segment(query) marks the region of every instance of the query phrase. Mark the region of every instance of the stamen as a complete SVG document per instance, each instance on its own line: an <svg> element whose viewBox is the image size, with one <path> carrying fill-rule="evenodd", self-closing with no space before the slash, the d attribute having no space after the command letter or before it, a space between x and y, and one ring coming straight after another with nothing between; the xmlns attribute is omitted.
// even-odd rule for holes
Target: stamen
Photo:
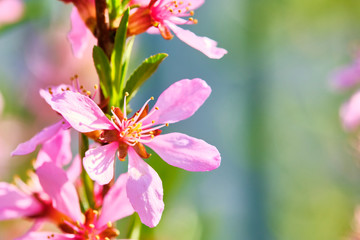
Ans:
<svg viewBox="0 0 360 240"><path fill-rule="evenodd" d="M101 236L97 235L94 237L98 240L101 238L99 237Z"/></svg>
<svg viewBox="0 0 360 240"><path fill-rule="evenodd" d="M127 121L127 116L126 103L126 99L129 95L129 93L127 92L125 92L124 101L123 113L124 115L124 120Z"/></svg>
<svg viewBox="0 0 360 240"><path fill-rule="evenodd" d="M93 224L89 224L90 229L91 228L95 228L95 225Z"/></svg>
<svg viewBox="0 0 360 240"><path fill-rule="evenodd" d="M108 228L111 228L113 226L111 222L109 221L107 224Z"/></svg>

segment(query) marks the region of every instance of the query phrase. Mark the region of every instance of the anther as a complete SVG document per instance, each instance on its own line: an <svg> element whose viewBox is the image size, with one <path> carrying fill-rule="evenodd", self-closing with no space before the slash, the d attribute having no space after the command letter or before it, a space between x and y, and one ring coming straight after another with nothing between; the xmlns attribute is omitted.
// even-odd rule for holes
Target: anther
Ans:
<svg viewBox="0 0 360 240"><path fill-rule="evenodd" d="M80 222L78 221L76 221L76 224L79 228L80 226Z"/></svg>
<svg viewBox="0 0 360 240"><path fill-rule="evenodd" d="M96 216L97 215L100 213L96 210L93 210L93 212Z"/></svg>
<svg viewBox="0 0 360 240"><path fill-rule="evenodd" d="M195 18L193 21L194 24L197 24L198 22L197 18L196 20Z"/></svg>
<svg viewBox="0 0 360 240"><path fill-rule="evenodd" d="M189 21L193 21L194 20L191 16L189 19Z"/></svg>
<svg viewBox="0 0 360 240"><path fill-rule="evenodd" d="M181 9L180 10L179 8L178 13L181 13Z"/></svg>
<svg viewBox="0 0 360 240"><path fill-rule="evenodd" d="M129 94L128 92L125 92L125 95L126 97L130 95Z"/></svg>
<svg viewBox="0 0 360 240"><path fill-rule="evenodd" d="M156 136L153 135L151 135L151 139L152 139Z"/></svg>
<svg viewBox="0 0 360 240"><path fill-rule="evenodd" d="M173 9L170 8L169 10L172 14L173 13Z"/></svg>
<svg viewBox="0 0 360 240"><path fill-rule="evenodd" d="M98 240L101 238L99 237L101 236L97 235L94 237Z"/></svg>
<svg viewBox="0 0 360 240"><path fill-rule="evenodd" d="M194 15L194 11L190 11L190 15L193 16Z"/></svg>
<svg viewBox="0 0 360 240"><path fill-rule="evenodd" d="M157 110L159 110L159 108L157 107L154 108Z"/></svg>
<svg viewBox="0 0 360 240"><path fill-rule="evenodd" d="M169 123L166 123L165 126L168 127L169 125Z"/></svg>
<svg viewBox="0 0 360 240"><path fill-rule="evenodd" d="M78 75L76 74L75 73L74 78L78 78Z"/></svg>
<svg viewBox="0 0 360 240"><path fill-rule="evenodd" d="M179 5L182 5L183 3L183 1L181 1L180 0Z"/></svg>
<svg viewBox="0 0 360 240"><path fill-rule="evenodd" d="M104 240L111 240L107 237L105 237Z"/></svg>
<svg viewBox="0 0 360 240"><path fill-rule="evenodd" d="M154 100L154 97L149 98L152 100Z"/></svg>
<svg viewBox="0 0 360 240"><path fill-rule="evenodd" d="M91 228L95 228L95 225L93 224L89 224L90 229Z"/></svg>
<svg viewBox="0 0 360 240"><path fill-rule="evenodd" d="M124 120L125 121L129 120L125 117Z"/></svg>
<svg viewBox="0 0 360 240"><path fill-rule="evenodd" d="M63 91L65 91L65 89L63 88L60 89Z"/></svg>
<svg viewBox="0 0 360 240"><path fill-rule="evenodd" d="M155 120L152 120L152 124L156 123L155 122Z"/></svg>
<svg viewBox="0 0 360 240"><path fill-rule="evenodd" d="M85 87L82 85L81 84L80 89L83 89Z"/></svg>
<svg viewBox="0 0 360 240"><path fill-rule="evenodd" d="M71 89L68 87L65 89L69 91Z"/></svg>
<svg viewBox="0 0 360 240"><path fill-rule="evenodd" d="M86 91L86 95L90 96L91 94L91 92L90 91Z"/></svg>
<svg viewBox="0 0 360 240"><path fill-rule="evenodd" d="M98 89L98 85L96 83L94 86L95 91L96 90Z"/></svg>
<svg viewBox="0 0 360 240"><path fill-rule="evenodd" d="M107 224L108 228L111 228L112 227L112 223L109 221Z"/></svg>

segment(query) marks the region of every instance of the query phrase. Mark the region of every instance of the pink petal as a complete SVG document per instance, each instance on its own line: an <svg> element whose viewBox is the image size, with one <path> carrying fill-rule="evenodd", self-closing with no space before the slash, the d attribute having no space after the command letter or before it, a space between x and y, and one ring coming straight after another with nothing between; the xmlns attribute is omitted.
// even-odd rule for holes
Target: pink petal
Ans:
<svg viewBox="0 0 360 240"><path fill-rule="evenodd" d="M188 30L185 30L168 21L165 21L166 25L170 28L179 39L187 44L192 47L198 50L210 58L215 59L219 59L223 57L227 52L227 50L220 48L217 47L217 42L213 40L206 37L200 37L196 35L192 32Z"/></svg>
<svg viewBox="0 0 360 240"><path fill-rule="evenodd" d="M149 124L153 119L155 122L155 124L168 123L173 123L187 118L193 115L209 96L211 92L211 88L207 84L206 82L198 78L192 80L186 79L178 81L173 84L162 93L155 104L151 111L155 111L150 117L144 120L144 124ZM154 110L155 106L159 108L159 110Z"/></svg>
<svg viewBox="0 0 360 240"><path fill-rule="evenodd" d="M71 138L69 130L60 130L55 136L48 141L44 143L41 149L38 154L35 164L35 168L37 168L45 162L53 162L56 166L61 167L65 167L63 166L68 165L72 158L71 145Z"/></svg>
<svg viewBox="0 0 360 240"><path fill-rule="evenodd" d="M146 144L151 148L165 161L169 164L189 171L209 171L218 168L220 164L221 160L220 154L217 149L217 148L209 144L202 140L191 137L184 134L178 133L169 133L171 134L158 135L149 143Z"/></svg>
<svg viewBox="0 0 360 240"><path fill-rule="evenodd" d="M18 21L23 16L24 8L24 3L20 0L1 0L0 3L0 25L12 23Z"/></svg>
<svg viewBox="0 0 360 240"><path fill-rule="evenodd" d="M68 35L68 39L71 43L73 52L75 57L80 58L82 58L85 51L90 43L95 42L95 38L82 19L76 7L74 7L71 14L71 22L72 26L71 30Z"/></svg>
<svg viewBox="0 0 360 240"><path fill-rule="evenodd" d="M70 126L63 120L60 121L50 126L45 128L38 133L32 138L26 142L19 144L15 150L11 153L11 156L18 155L24 155L32 152L36 149L37 145L42 144L50 139L55 135L62 129L65 129Z"/></svg>
<svg viewBox="0 0 360 240"><path fill-rule="evenodd" d="M160 32L158 28L154 27L150 27L146 32L149 34L160 34Z"/></svg>
<svg viewBox="0 0 360 240"><path fill-rule="evenodd" d="M101 214L99 219L97 223L98 227L100 227L106 224L110 221L110 222L114 222L120 219L130 215L134 213L134 210L127 196L126 189L126 183L128 178L128 174L121 174L105 197L103 202Z"/></svg>
<svg viewBox="0 0 360 240"><path fill-rule="evenodd" d="M4 182L0 182L0 220L4 220L29 216L35 215L41 212L43 209L42 205L31 195L26 194L21 191L13 185Z"/></svg>
<svg viewBox="0 0 360 240"><path fill-rule="evenodd" d="M80 157L78 153L74 158L72 163L71 165L66 171L67 176L70 182L75 183L76 181L79 177L81 173L82 169L81 157Z"/></svg>
<svg viewBox="0 0 360 240"><path fill-rule="evenodd" d="M40 89L39 92L40 96L50 105L51 104L51 100L54 95L60 94L64 92L64 90L69 88L69 89L73 90L73 87L69 85L63 84L61 84L57 86L52 86L47 89ZM52 93L52 95L49 91L50 88Z"/></svg>
<svg viewBox="0 0 360 240"><path fill-rule="evenodd" d="M17 240L78 240L79 238L72 234L62 234L51 232L29 232L29 233L21 237L14 239Z"/></svg>
<svg viewBox="0 0 360 240"><path fill-rule="evenodd" d="M155 170L142 160L132 148L129 148L128 155L129 161L129 165L128 170L129 178L126 187L128 197L134 209L138 213L142 223L150 227L155 227L159 223L164 208L163 197L163 189L161 180Z"/></svg>
<svg viewBox="0 0 360 240"><path fill-rule="evenodd" d="M92 180L96 181L98 184L103 185L109 183L113 177L114 171L114 163L115 153L118 148L118 142L114 142L107 145L101 146L91 149L86 152L83 160L83 164L86 171Z"/></svg>
<svg viewBox="0 0 360 240"><path fill-rule="evenodd" d="M129 6L136 5L140 5L141 7L145 7L149 5L150 1L151 0L131 0L129 4Z"/></svg>
<svg viewBox="0 0 360 240"><path fill-rule="evenodd" d="M95 130L106 129L114 129L113 125L94 101L88 97L81 94L69 91L66 91L61 94L57 95L53 97L50 105L53 109L61 114L69 123L75 129L80 132L90 132Z"/></svg>
<svg viewBox="0 0 360 240"><path fill-rule="evenodd" d="M59 168L52 163L48 162L49 163L45 163L36 170L41 185L45 193L49 195L52 200L53 204L56 209L70 217L76 221L82 221L82 216L79 204L79 200L76 189L72 183L68 179L65 171Z"/></svg>
<svg viewBox="0 0 360 240"><path fill-rule="evenodd" d="M356 93L350 98L350 100L343 105L340 110L340 114L342 121L344 127L348 130L352 130L359 126L360 122L360 91Z"/></svg>

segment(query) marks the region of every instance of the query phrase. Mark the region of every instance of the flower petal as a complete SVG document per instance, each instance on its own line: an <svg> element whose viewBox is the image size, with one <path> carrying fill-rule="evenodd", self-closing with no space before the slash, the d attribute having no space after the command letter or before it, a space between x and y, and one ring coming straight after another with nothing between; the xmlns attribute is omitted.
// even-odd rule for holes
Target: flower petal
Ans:
<svg viewBox="0 0 360 240"><path fill-rule="evenodd" d="M78 239L75 235L71 234L62 234L51 232L29 232L29 233L21 237L14 239L17 240L58 240L74 240Z"/></svg>
<svg viewBox="0 0 360 240"><path fill-rule="evenodd" d="M193 115L209 96L211 92L211 89L204 80L197 78L192 80L186 79L178 81L173 84L162 93L159 97L152 110L150 111L155 111L150 117L144 120L144 124L149 124L153 119L156 124L169 123L173 123L187 118ZM155 110L155 106L159 108L159 110Z"/></svg>
<svg viewBox="0 0 360 240"><path fill-rule="evenodd" d="M210 58L215 59L219 59L223 57L227 52L227 50L220 48L217 47L217 42L209 38L205 37L200 37L196 35L192 32L188 30L185 30L168 21L165 21L166 25L172 30L179 39L187 44L192 47L198 50Z"/></svg>
<svg viewBox="0 0 360 240"><path fill-rule="evenodd" d="M81 94L69 91L66 91L61 94L57 95L53 97L50 105L53 109L61 114L69 123L75 129L80 132L90 132L95 130L106 129L110 130L115 129L113 125L94 101L88 97Z"/></svg>
<svg viewBox="0 0 360 240"><path fill-rule="evenodd" d="M42 205L31 195L28 195L19 190L18 188L13 185L4 182L0 182L0 220L4 220L9 219L24 217L35 215L41 212L43 209Z"/></svg>
<svg viewBox="0 0 360 240"><path fill-rule="evenodd" d="M79 204L79 200L76 189L72 183L68 179L65 171L59 168L55 164L48 162L42 165L36 170L36 174L38 175L40 183L45 193L49 195L52 200L54 208L65 214L71 218L76 221L82 221L82 216Z"/></svg>
<svg viewBox="0 0 360 240"><path fill-rule="evenodd" d="M169 164L189 171L209 171L218 168L220 164L221 160L220 154L217 149L217 148L209 144L202 140L191 137L184 134L178 133L171 133L157 136L149 143L146 144L151 148L165 161Z"/></svg>
<svg viewBox="0 0 360 240"><path fill-rule="evenodd" d="M106 195L103 202L101 214L99 219L97 223L99 228L109 222L114 222L120 219L130 215L134 213L134 210L127 196L126 189L126 185L128 177L128 174L121 174L115 183Z"/></svg>
<svg viewBox="0 0 360 240"><path fill-rule="evenodd" d="M154 169L153 169L139 157L133 149L129 148L128 154L129 162L129 166L128 170L129 178L127 182L126 188L128 197L134 209L138 213L142 223L150 227L155 227L159 223L164 208L163 197L163 190L162 183L160 178Z"/></svg>
<svg viewBox="0 0 360 240"><path fill-rule="evenodd" d="M69 130L60 130L55 136L48 141L44 143L41 149L38 154L35 164L35 168L37 168L45 162L53 162L56 166L61 167L65 166L70 162L72 158L71 145L71 138Z"/></svg>
<svg viewBox="0 0 360 240"><path fill-rule="evenodd" d="M344 127L348 130L352 130L359 126L360 122L360 91L359 91L353 95L348 102L347 102L342 106L340 110L340 114L342 121Z"/></svg>
<svg viewBox="0 0 360 240"><path fill-rule="evenodd" d="M45 128L38 133L32 138L26 142L19 144L15 150L11 153L11 156L18 155L24 155L32 152L36 149L37 145L41 144L47 141L57 134L61 129L65 129L69 127L69 126L62 118L62 120L50 126Z"/></svg>
<svg viewBox="0 0 360 240"><path fill-rule="evenodd" d="M63 93L65 89L69 89L73 91L74 91L74 89L71 85L63 84L59 84L61 85L53 86L52 86L47 89L40 89L39 92L40 96L50 105L51 104L51 100L53 96L59 94ZM50 92L51 90L51 94Z"/></svg>
<svg viewBox="0 0 360 240"><path fill-rule="evenodd" d="M70 181L74 183L75 183L76 179L77 180L81 173L82 169L81 157L80 157L78 153L74 158L71 164L71 165L66 171L67 176L69 180Z"/></svg>
<svg viewBox="0 0 360 240"><path fill-rule="evenodd" d="M114 171L114 163L115 153L118 147L118 142L114 142L107 145L101 146L91 149L86 152L83 160L83 164L86 171L92 180L96 181L98 184L103 185L109 183L113 177Z"/></svg>
<svg viewBox="0 0 360 240"><path fill-rule="evenodd" d="M68 35L67 37L71 44L74 56L78 58L82 58L84 53L87 48L89 44L89 43L94 42L95 38L84 22L79 13L76 7L74 7L71 13L71 26L72 24L71 30Z"/></svg>

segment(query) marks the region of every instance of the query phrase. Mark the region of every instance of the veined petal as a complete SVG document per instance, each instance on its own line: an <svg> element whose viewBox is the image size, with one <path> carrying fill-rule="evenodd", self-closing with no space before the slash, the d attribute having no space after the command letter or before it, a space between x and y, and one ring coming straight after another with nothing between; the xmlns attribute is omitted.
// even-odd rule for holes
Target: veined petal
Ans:
<svg viewBox="0 0 360 240"><path fill-rule="evenodd" d="M41 149L38 154L35 164L35 168L37 168L45 162L53 162L56 166L61 167L65 166L70 162L72 158L71 145L71 138L69 130L60 130L54 137L44 143Z"/></svg>
<svg viewBox="0 0 360 240"><path fill-rule="evenodd" d="M118 147L118 142L114 142L107 145L101 146L91 149L86 152L83 160L83 164L86 171L92 180L96 181L98 184L103 185L109 183L113 177L114 171L114 163L115 153Z"/></svg>
<svg viewBox="0 0 360 240"><path fill-rule="evenodd" d="M40 89L39 92L40 96L50 105L51 104L51 100L53 96L54 95L61 94L64 90L70 88L68 89L73 89L73 87L69 85L65 84L61 84L57 86L51 86L51 87L47 89ZM52 94L49 91L49 89L51 90Z"/></svg>
<svg viewBox="0 0 360 240"><path fill-rule="evenodd" d="M13 185L4 182L0 182L0 220L4 220L17 218L31 216L40 213L43 209L42 205L31 195L27 195L21 191Z"/></svg>
<svg viewBox="0 0 360 240"><path fill-rule="evenodd" d="M201 37L196 35L192 32L188 30L185 30L168 21L165 21L167 26L170 28L179 39L187 44L192 47L198 50L210 58L215 59L219 59L223 57L227 52L227 50L220 48L217 47L217 42L209 38L205 37Z"/></svg>
<svg viewBox="0 0 360 240"><path fill-rule="evenodd" d="M75 129L80 132L90 132L96 130L104 129L111 130L115 128L110 121L94 101L88 97L81 94L69 91L65 91L61 94L57 95L53 97L50 105L53 109L61 114L69 123Z"/></svg>
<svg viewBox="0 0 360 240"><path fill-rule="evenodd" d="M67 37L69 41L71 44L74 56L81 59L85 51L89 44L90 43L94 42L95 38L84 22L79 13L76 7L74 7L71 13L71 26L72 24L71 30L68 35Z"/></svg>
<svg viewBox="0 0 360 240"><path fill-rule="evenodd" d="M151 116L144 121L144 124L149 124L153 119L155 122L155 124L172 123L183 120L193 115L209 96L211 92L211 89L204 80L197 78L192 80L186 79L178 81L173 84L162 93L159 97L152 110L150 111L155 111ZM159 110L154 110L155 106L159 108Z"/></svg>
<svg viewBox="0 0 360 240"><path fill-rule="evenodd" d="M149 143L146 144L151 148L165 161L169 164L189 171L209 171L218 168L220 164L221 160L220 154L217 149L217 148L209 144L202 140L191 137L184 134L178 133L171 133L157 136Z"/></svg>
<svg viewBox="0 0 360 240"><path fill-rule="evenodd" d="M50 126L45 128L38 133L32 138L26 142L19 144L15 150L11 153L11 156L18 155L24 155L32 152L36 149L37 145L41 144L47 141L57 134L61 129L65 129L69 127L69 126L62 118L62 120Z"/></svg>
<svg viewBox="0 0 360 240"><path fill-rule="evenodd" d="M138 213L142 223L150 227L155 227L159 223L164 208L163 197L163 189L161 180L156 171L152 168L140 158L132 148L129 148L128 154L129 164L128 172L129 176L126 187L128 197L134 209Z"/></svg>
<svg viewBox="0 0 360 240"><path fill-rule="evenodd" d="M51 232L29 232L29 233L21 237L14 239L17 240L58 240L73 240L78 239L75 235L71 234L62 234Z"/></svg>
<svg viewBox="0 0 360 240"><path fill-rule="evenodd" d="M359 126L360 122L360 91L356 93L350 98L350 100L343 105L340 110L340 114L342 121L344 127L348 130L352 130Z"/></svg>
<svg viewBox="0 0 360 240"><path fill-rule="evenodd" d="M116 181L115 183L106 195L104 199L103 205L101 212L100 217L97 223L98 227L100 227L106 224L110 221L110 222L114 222L120 219L130 215L134 213L134 210L127 196L126 189L126 185L128 177L128 174L122 174Z"/></svg>
<svg viewBox="0 0 360 240"><path fill-rule="evenodd" d="M52 163L48 162L45 163L36 170L36 174L38 175L40 183L45 193L49 195L52 200L54 208L65 214L71 218L76 221L82 221L82 216L79 204L79 199L76 190L74 186L68 179L65 171L59 168Z"/></svg>

